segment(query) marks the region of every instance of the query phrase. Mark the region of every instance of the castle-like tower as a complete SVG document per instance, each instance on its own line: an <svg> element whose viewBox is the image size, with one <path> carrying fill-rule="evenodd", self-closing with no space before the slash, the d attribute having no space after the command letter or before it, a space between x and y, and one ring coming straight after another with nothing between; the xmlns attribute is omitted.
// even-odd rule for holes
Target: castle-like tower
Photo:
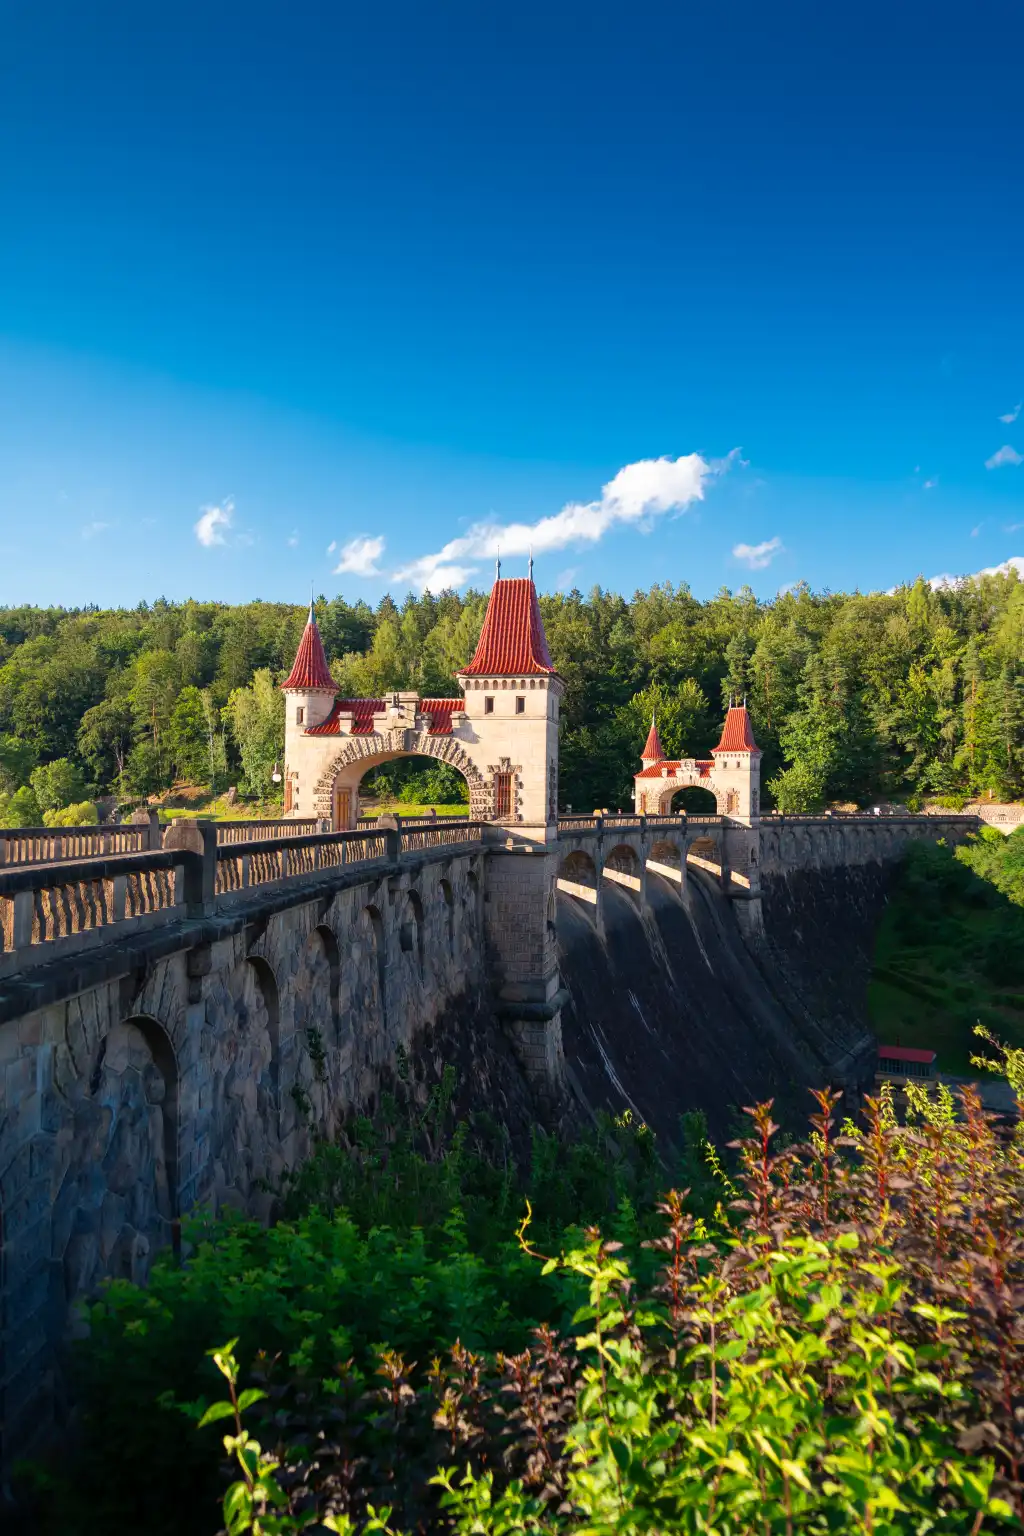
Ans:
<svg viewBox="0 0 1024 1536"><path fill-rule="evenodd" d="M720 739L709 760L684 759L672 760L665 758L654 718L642 755L642 769L635 775L634 804L639 813L668 814L674 794L683 787L699 787L707 789L715 796L717 812L749 827L757 823L760 811L760 766L761 752L756 743L748 710L744 704L729 706Z"/></svg>
<svg viewBox="0 0 1024 1536"><path fill-rule="evenodd" d="M396 757L419 754L438 758L459 770L469 783L471 817L506 825L525 838L545 841L557 836L559 703L564 687L550 659L532 575L524 579L500 579L494 581L476 653L458 675L461 698L423 698L409 691L374 699L339 699L328 667L312 606L291 673L282 686L286 700L285 815L328 819L336 830L357 824L359 783L369 768Z"/></svg>

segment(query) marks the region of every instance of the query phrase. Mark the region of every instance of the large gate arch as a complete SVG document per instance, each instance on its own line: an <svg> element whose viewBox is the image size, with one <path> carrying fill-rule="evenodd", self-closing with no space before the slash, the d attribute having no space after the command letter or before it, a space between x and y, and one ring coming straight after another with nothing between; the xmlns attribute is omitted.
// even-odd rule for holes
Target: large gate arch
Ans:
<svg viewBox="0 0 1024 1536"><path fill-rule="evenodd" d="M691 774L684 772L672 778L661 782L657 789L645 788L644 795L647 811L662 815L672 814L671 808L673 796L681 790L694 788L708 791L715 798L717 815L729 814L728 792L712 781L711 777L703 777L696 773Z"/></svg>
<svg viewBox="0 0 1024 1536"><path fill-rule="evenodd" d="M490 812L488 784L480 770L461 745L451 738L408 729L396 729L384 737L377 735L349 738L332 757L317 781L314 793L314 810L318 819L331 820L333 816L333 793L336 780L345 769L358 766L361 776L374 766L401 757L421 756L433 758L454 768L465 778L469 788L471 819L486 820Z"/></svg>

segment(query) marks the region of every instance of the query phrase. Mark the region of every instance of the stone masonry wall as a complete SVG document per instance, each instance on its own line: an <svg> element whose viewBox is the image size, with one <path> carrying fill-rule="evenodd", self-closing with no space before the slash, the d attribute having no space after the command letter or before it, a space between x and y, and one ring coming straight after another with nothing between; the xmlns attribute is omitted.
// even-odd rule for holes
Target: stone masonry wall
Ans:
<svg viewBox="0 0 1024 1536"><path fill-rule="evenodd" d="M259 1183L275 1179L309 1152L314 1131L330 1136L346 1113L372 1104L402 1045L411 1053L443 1014L461 1004L476 1012L483 996L482 855L476 852L366 882L275 913L206 943L187 948L0 1027L0 1195L3 1223L3 1456L16 1456L64 1412L60 1359L72 1304L109 1275L144 1280L155 1251L177 1240L179 1218L196 1204L229 1205L266 1217L272 1200Z"/></svg>

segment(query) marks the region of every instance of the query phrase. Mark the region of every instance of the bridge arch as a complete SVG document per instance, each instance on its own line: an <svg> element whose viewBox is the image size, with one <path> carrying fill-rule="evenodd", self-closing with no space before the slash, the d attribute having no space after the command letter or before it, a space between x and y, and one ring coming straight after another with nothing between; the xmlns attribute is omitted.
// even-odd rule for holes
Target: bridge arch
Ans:
<svg viewBox="0 0 1024 1536"><path fill-rule="evenodd" d="M625 891L634 904L639 907L642 903L643 895L643 866L635 849L629 843L620 843L611 848L603 862L601 872L602 877Z"/></svg>
<svg viewBox="0 0 1024 1536"><path fill-rule="evenodd" d="M680 849L680 843L674 838L663 838L655 839L647 856L647 870L663 877L680 885L685 884L685 858Z"/></svg>
<svg viewBox="0 0 1024 1536"><path fill-rule="evenodd" d="M442 878L439 883L439 896L441 901L445 935L446 935L448 958L454 958L455 952L455 900L452 886L448 878Z"/></svg>
<svg viewBox="0 0 1024 1536"><path fill-rule="evenodd" d="M315 1029L337 1041L340 1027L340 1002L341 968L340 948L334 930L325 922L320 922L311 931L305 945L303 961L294 991L295 1001L295 1027L302 1030Z"/></svg>
<svg viewBox="0 0 1024 1536"><path fill-rule="evenodd" d="M405 910L399 932L400 947L403 952L413 955L418 973L421 979L425 977L424 913L422 901L417 890L410 890L407 894Z"/></svg>
<svg viewBox="0 0 1024 1536"><path fill-rule="evenodd" d="M597 921L599 893L598 888L598 868L592 856L585 849L577 849L568 853L561 861L556 882L558 891L570 897Z"/></svg>
<svg viewBox="0 0 1024 1536"><path fill-rule="evenodd" d="M371 977L375 987L377 1007L382 1025L386 1025L388 1020L387 989L386 983L387 971L386 939L383 918L377 906L371 903L363 908L360 918L360 927L362 934L368 942L371 959Z"/></svg>

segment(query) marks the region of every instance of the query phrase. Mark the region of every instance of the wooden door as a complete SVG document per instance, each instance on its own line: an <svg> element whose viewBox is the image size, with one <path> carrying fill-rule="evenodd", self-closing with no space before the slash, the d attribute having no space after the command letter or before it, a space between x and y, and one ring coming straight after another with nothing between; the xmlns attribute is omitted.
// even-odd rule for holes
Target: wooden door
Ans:
<svg viewBox="0 0 1024 1536"><path fill-rule="evenodd" d="M349 829L351 824L351 789L336 787L334 793L334 816L333 821L334 829L340 831Z"/></svg>

